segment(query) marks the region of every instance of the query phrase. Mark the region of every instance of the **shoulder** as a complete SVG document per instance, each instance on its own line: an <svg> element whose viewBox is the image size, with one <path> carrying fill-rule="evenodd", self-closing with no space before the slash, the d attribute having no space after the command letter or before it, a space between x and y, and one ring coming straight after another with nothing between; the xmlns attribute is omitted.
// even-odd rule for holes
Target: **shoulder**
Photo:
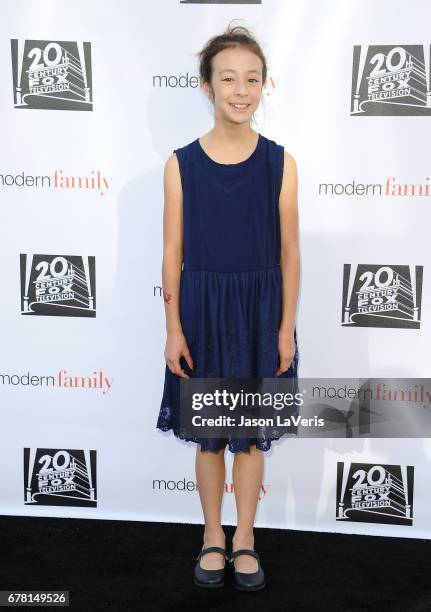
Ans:
<svg viewBox="0 0 431 612"><path fill-rule="evenodd" d="M171 186L170 188L177 190L182 189L186 174L187 160L190 159L190 152L192 151L195 141L192 141L183 146L174 149L165 162L164 169L165 184Z"/></svg>
<svg viewBox="0 0 431 612"><path fill-rule="evenodd" d="M180 168L179 161L175 153L172 153L167 159L164 166L164 181L166 187L175 186L181 185L181 173Z"/></svg>
<svg viewBox="0 0 431 612"><path fill-rule="evenodd" d="M292 154L282 145L271 139L267 139L270 150L276 153L271 156L279 165L283 167L283 174L284 176L288 174L296 176L297 172L297 166L296 161Z"/></svg>
<svg viewBox="0 0 431 612"><path fill-rule="evenodd" d="M295 159L291 153L289 153L283 146L284 158L284 168L285 172L291 176L297 176L297 164Z"/></svg>
<svg viewBox="0 0 431 612"><path fill-rule="evenodd" d="M191 156L196 141L194 140L190 142L173 150L171 154L166 160L165 164L165 168L167 171L172 170L170 171L176 170L178 171Z"/></svg>
<svg viewBox="0 0 431 612"><path fill-rule="evenodd" d="M291 153L287 151L287 149L283 147L284 159L284 163L290 166L296 166L296 162L295 159Z"/></svg>
<svg viewBox="0 0 431 612"><path fill-rule="evenodd" d="M278 162L278 163L283 162L284 168L288 168L296 170L296 162L294 158L287 150L284 146L271 139L266 137L266 140L268 144L268 148L270 155L270 160Z"/></svg>
<svg viewBox="0 0 431 612"><path fill-rule="evenodd" d="M298 186L298 172L297 165L296 161L294 157L287 149L282 146L279 147L283 150L281 153L283 161L282 178L281 193L282 195L292 193L296 193Z"/></svg>
<svg viewBox="0 0 431 612"><path fill-rule="evenodd" d="M194 146L196 143L196 139L193 139L195 140L189 142L182 146L180 146L174 149L173 150L171 155L168 159L174 158L181 159L186 157L193 150Z"/></svg>

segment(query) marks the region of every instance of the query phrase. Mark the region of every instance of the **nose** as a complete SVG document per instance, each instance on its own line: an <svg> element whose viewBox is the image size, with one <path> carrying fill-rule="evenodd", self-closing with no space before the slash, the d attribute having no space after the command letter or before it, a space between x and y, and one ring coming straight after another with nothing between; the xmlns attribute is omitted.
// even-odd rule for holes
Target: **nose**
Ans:
<svg viewBox="0 0 431 612"><path fill-rule="evenodd" d="M235 89L235 94L246 95L247 93L247 89L245 83L244 84L241 80L237 80L236 82Z"/></svg>

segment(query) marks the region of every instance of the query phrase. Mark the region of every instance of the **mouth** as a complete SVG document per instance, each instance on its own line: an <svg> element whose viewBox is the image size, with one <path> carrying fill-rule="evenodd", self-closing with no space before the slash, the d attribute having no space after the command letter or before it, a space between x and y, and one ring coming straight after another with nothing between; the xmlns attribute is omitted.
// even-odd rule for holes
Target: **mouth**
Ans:
<svg viewBox="0 0 431 612"><path fill-rule="evenodd" d="M229 107L230 106L237 112L246 112L250 104L242 103L229 103Z"/></svg>

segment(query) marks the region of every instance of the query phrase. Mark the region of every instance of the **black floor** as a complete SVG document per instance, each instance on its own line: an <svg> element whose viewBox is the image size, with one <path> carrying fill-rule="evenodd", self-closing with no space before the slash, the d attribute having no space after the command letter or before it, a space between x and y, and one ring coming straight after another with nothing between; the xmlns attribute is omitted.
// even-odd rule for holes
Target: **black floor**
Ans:
<svg viewBox="0 0 431 612"><path fill-rule="evenodd" d="M214 610L305 611L427 612L431 611L431 541L425 540L334 534L255 528L255 548L260 555L268 586L260 592L246 593L234 591L230 570L224 588L215 590L203 590L193 584L192 575L196 556L202 545L203 527L198 525L73 519L13 517L4 516L0 518L0 590L70 590L70 609L88 612L107 610L130 611L164 610L169 611ZM233 527L225 526L229 545L233 532Z"/></svg>

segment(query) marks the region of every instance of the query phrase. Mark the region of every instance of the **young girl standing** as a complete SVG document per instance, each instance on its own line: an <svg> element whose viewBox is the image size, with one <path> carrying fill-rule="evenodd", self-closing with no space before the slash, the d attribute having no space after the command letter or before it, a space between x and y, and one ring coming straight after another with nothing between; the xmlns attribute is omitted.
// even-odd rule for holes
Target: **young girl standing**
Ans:
<svg viewBox="0 0 431 612"><path fill-rule="evenodd" d="M164 250L162 270L167 336L165 352L165 383L157 427L164 431L171 429L178 438L196 442L196 476L205 523L203 543L194 571L194 583L205 588L224 585L224 558L234 564L235 587L244 590L256 590L265 587L265 577L254 544L253 526L263 475L264 452L270 450L272 438L222 438L200 439L187 437L180 427L180 378L208 378L252 378L296 377L299 358L295 324L300 269L298 238L297 175L295 160L284 148L251 128L251 118L260 103L267 74L267 64L259 44L246 28L237 26L209 40L199 55L202 88L214 106L214 126L207 134L174 151L165 164ZM237 523L230 554L226 554L225 536L221 523L221 505L225 482L225 446L234 454L233 478L237 515Z"/></svg>

